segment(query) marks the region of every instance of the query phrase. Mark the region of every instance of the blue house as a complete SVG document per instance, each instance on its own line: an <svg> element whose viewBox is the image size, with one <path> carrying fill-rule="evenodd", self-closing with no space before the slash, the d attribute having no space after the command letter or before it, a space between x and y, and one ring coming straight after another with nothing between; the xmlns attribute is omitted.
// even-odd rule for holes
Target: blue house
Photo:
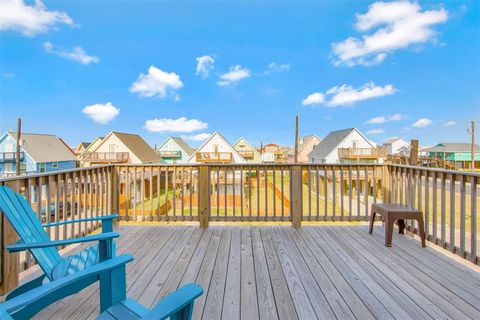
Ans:
<svg viewBox="0 0 480 320"><path fill-rule="evenodd" d="M186 163L190 157L190 156L196 151L187 145L183 139L176 137L170 137L156 150L162 159L162 163L174 164L177 163Z"/></svg>
<svg viewBox="0 0 480 320"><path fill-rule="evenodd" d="M76 157L72 150L59 138L54 135L42 134L22 133L20 145L20 168L21 174L30 174L48 172L60 170L72 169L76 167ZM16 174L16 158L17 136L15 132L6 132L0 139L0 177L7 177Z"/></svg>

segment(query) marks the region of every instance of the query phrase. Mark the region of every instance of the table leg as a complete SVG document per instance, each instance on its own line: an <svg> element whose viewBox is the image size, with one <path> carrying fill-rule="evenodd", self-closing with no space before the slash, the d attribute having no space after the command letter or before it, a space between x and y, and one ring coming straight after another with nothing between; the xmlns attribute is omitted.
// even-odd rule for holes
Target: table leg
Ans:
<svg viewBox="0 0 480 320"><path fill-rule="evenodd" d="M373 230L373 228L376 212L374 211L372 211L370 216L369 229L369 234L372 234Z"/></svg>
<svg viewBox="0 0 480 320"><path fill-rule="evenodd" d="M393 232L394 224L394 220L387 218L385 218L385 245L389 247L391 247L392 241Z"/></svg>
<svg viewBox="0 0 480 320"><path fill-rule="evenodd" d="M400 219L398 220L399 232L400 234L404 234L405 233L404 229L405 231L405 223L404 219Z"/></svg>

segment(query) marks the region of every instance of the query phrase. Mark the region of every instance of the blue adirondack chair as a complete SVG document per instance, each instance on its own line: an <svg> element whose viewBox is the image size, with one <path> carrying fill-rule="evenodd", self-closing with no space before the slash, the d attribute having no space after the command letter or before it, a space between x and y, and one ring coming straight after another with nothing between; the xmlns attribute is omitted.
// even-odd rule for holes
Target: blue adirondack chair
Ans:
<svg viewBox="0 0 480 320"><path fill-rule="evenodd" d="M7 218L20 238L18 243L6 247L11 252L17 252L29 250L45 274L20 286L7 295L6 301L42 285L46 280L53 281L89 268L114 256L115 246L113 239L120 236L117 232L113 232L113 219L118 218L118 214L98 217L56 222L42 225L29 204L21 194L13 192L8 186L0 186L0 209ZM72 239L52 241L43 228L94 220L102 220L102 233L90 236ZM61 257L56 248L58 246L80 243L93 242L98 242L98 244L90 246L79 253L65 258ZM87 287L95 281L84 281L83 288Z"/></svg>
<svg viewBox="0 0 480 320"><path fill-rule="evenodd" d="M110 319L120 319L124 320L135 319L147 319L152 320L169 319L187 320L191 319L195 299L202 295L204 289L194 284L188 284L167 296L150 311L133 300L126 298L126 272L125 265L134 259L130 254L124 254L119 257L113 258L84 270L43 285L28 292L15 297L0 305L0 319L28 319L50 304L56 301L81 290L84 282L100 281L100 296L101 304L109 307L99 315L97 319L105 320Z"/></svg>

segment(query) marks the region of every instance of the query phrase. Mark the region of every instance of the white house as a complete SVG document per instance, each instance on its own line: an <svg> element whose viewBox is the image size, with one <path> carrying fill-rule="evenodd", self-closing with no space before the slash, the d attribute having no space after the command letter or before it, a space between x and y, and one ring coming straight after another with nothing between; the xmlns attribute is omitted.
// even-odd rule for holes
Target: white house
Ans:
<svg viewBox="0 0 480 320"><path fill-rule="evenodd" d="M99 142L97 146L93 149L88 148L86 152L83 153L82 160L85 163L89 165L111 163L138 164L160 163L160 158L153 148L150 147L143 138L136 134L132 134L117 132L110 132L106 137Z"/></svg>
<svg viewBox="0 0 480 320"><path fill-rule="evenodd" d="M320 143L315 146L309 156L310 163L327 163L331 164L340 163L383 163L383 160L386 155L384 148L379 148L372 142L367 139L365 135L356 128L347 129L330 132Z"/></svg>
<svg viewBox="0 0 480 320"><path fill-rule="evenodd" d="M388 155L395 155L404 153L405 151L410 149L410 144L402 139L398 138L392 138L385 141L384 140L383 146L384 146L386 150Z"/></svg>
<svg viewBox="0 0 480 320"><path fill-rule="evenodd" d="M187 163L232 163L243 164L248 163L238 152L222 135L217 132L214 132L192 155L189 159Z"/></svg>

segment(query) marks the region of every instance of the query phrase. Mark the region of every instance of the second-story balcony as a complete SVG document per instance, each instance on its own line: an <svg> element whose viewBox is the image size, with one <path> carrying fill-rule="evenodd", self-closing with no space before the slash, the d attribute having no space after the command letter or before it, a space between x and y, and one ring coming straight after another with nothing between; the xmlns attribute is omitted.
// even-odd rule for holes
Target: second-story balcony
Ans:
<svg viewBox="0 0 480 320"><path fill-rule="evenodd" d="M159 154L161 158L181 158L181 151L158 151L158 155Z"/></svg>
<svg viewBox="0 0 480 320"><path fill-rule="evenodd" d="M196 161L200 163L229 163L233 161L233 156L231 152L198 152L196 155Z"/></svg>
<svg viewBox="0 0 480 320"><path fill-rule="evenodd" d="M0 163L15 163L17 158L17 156L16 152L1 152L0 155ZM24 152L20 152L20 161L23 161L24 157Z"/></svg>
<svg viewBox="0 0 480 320"><path fill-rule="evenodd" d="M83 154L83 161L95 163L122 163L128 161L129 156L128 152L87 152Z"/></svg>
<svg viewBox="0 0 480 320"><path fill-rule="evenodd" d="M242 150L238 151L238 152L242 157L246 159L250 159L254 158L254 152L251 150Z"/></svg>
<svg viewBox="0 0 480 320"><path fill-rule="evenodd" d="M386 153L386 149L381 147L376 148L338 148L338 157L344 159L371 159L386 158L387 154Z"/></svg>

